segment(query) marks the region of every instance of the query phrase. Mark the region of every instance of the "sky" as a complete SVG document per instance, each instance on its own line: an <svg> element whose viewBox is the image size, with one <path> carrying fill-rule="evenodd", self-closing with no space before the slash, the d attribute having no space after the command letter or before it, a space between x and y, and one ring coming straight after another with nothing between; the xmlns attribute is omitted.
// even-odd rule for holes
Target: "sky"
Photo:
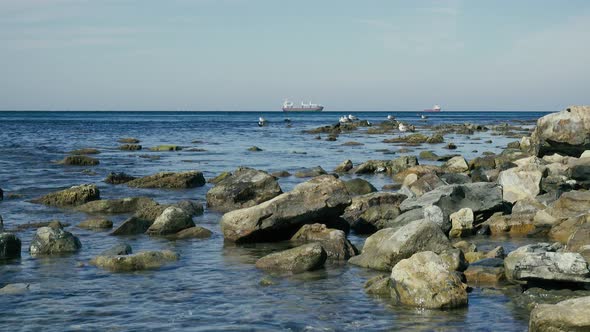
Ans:
<svg viewBox="0 0 590 332"><path fill-rule="evenodd" d="M387 0L109 0L0 0L0 110L191 110L198 111L279 110L284 99L320 103L328 110L421 110L438 103L446 110L528 110L557 111L569 105L590 104L590 0L407 1Z"/></svg>

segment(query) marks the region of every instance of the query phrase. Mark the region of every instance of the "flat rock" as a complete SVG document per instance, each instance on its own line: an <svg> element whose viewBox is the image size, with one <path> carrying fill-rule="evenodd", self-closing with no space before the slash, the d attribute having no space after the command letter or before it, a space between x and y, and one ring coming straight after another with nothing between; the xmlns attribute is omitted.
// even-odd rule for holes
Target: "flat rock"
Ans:
<svg viewBox="0 0 590 332"><path fill-rule="evenodd" d="M549 332L586 331L590 331L590 296L566 300L553 305L549 304L542 304L533 309L531 312L529 323L529 332Z"/></svg>
<svg viewBox="0 0 590 332"><path fill-rule="evenodd" d="M83 184L85 185L74 186L70 188L48 194L33 200L30 202L59 207L63 207L78 206L88 202L100 199L100 192L96 185L92 184Z"/></svg>
<svg viewBox="0 0 590 332"><path fill-rule="evenodd" d="M271 254L260 258L256 263L256 267L264 270L278 272L286 272L294 274L300 273L317 269L323 266L327 258L327 253L319 243L312 243L311 244L307 244L291 249Z"/></svg>
<svg viewBox="0 0 590 332"><path fill-rule="evenodd" d="M163 172L133 180L126 183L129 187L144 188L156 188L179 189L191 188L203 186L206 182L201 171L188 171L186 172L180 172L176 173L172 172Z"/></svg>
<svg viewBox="0 0 590 332"><path fill-rule="evenodd" d="M90 218L79 223L78 226L80 228L95 230L98 229L98 230L103 229L109 229L113 227L113 225L112 221L105 218Z"/></svg>
<svg viewBox="0 0 590 332"><path fill-rule="evenodd" d="M178 255L170 250L164 250L162 251L147 251L129 255L107 256L97 256L90 261L90 264L112 272L128 272L146 270L157 269L168 263L178 260Z"/></svg>
<svg viewBox="0 0 590 332"><path fill-rule="evenodd" d="M187 228L180 231L173 236L176 239L183 239L198 238L198 239L211 237L212 233L211 231L203 227L199 226L195 226L193 227Z"/></svg>
<svg viewBox="0 0 590 332"><path fill-rule="evenodd" d="M153 199L146 197L127 197L129 198L100 200L96 200L89 202L77 207L79 211L92 214L110 214L133 213L147 205L158 204Z"/></svg>

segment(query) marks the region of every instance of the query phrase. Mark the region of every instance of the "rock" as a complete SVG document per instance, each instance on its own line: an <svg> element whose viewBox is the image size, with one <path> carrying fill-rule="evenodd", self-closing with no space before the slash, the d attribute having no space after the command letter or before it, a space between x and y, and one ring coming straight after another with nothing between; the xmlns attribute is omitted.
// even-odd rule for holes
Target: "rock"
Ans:
<svg viewBox="0 0 590 332"><path fill-rule="evenodd" d="M535 217L535 223L545 226L549 225L551 228L548 234L550 239L556 241L566 244L571 236L578 228L581 224L585 223L590 222L590 215L585 215L577 217L573 217L566 219L562 219L558 220L554 218L552 222L543 222L538 220L544 211L540 211ZM548 217L552 218L551 216Z"/></svg>
<svg viewBox="0 0 590 332"><path fill-rule="evenodd" d="M92 148L84 148L80 149L74 150L69 153L72 155L87 155L100 154L100 152L98 149Z"/></svg>
<svg viewBox="0 0 590 332"><path fill-rule="evenodd" d="M84 185L74 186L70 188L48 194L39 198L33 200L30 202L59 207L78 206L88 202L100 199L100 195L99 190L95 184L85 184Z"/></svg>
<svg viewBox="0 0 590 332"><path fill-rule="evenodd" d="M199 187L205 185L206 182L202 172L196 171L188 171L186 172L180 172L176 173L172 172L162 172L152 175L140 178L127 182L127 186L138 188L156 188L179 189Z"/></svg>
<svg viewBox="0 0 590 332"><path fill-rule="evenodd" d="M153 205L158 204L153 199L146 197L127 197L129 198L102 200L97 200L86 203L77 207L77 210L87 213L94 214L110 214L133 213L142 208L149 205Z"/></svg>
<svg viewBox="0 0 590 332"><path fill-rule="evenodd" d="M116 173L112 172L107 175L107 176L104 181L105 183L114 184L121 184L126 183L135 179L137 178L135 177L122 172L121 172Z"/></svg>
<svg viewBox="0 0 590 332"><path fill-rule="evenodd" d="M351 160L345 160L334 169L334 172L339 173L345 173L349 171L353 168L353 164Z"/></svg>
<svg viewBox="0 0 590 332"><path fill-rule="evenodd" d="M477 252L478 250L477 245L471 242L470 242L463 240L461 241L459 241L453 244L453 247L457 248L464 252L465 253L473 252Z"/></svg>
<svg viewBox="0 0 590 332"><path fill-rule="evenodd" d="M465 255L465 259L471 264L486 258L486 257L485 253L481 252L468 252L463 255Z"/></svg>
<svg viewBox="0 0 590 332"><path fill-rule="evenodd" d="M270 200L255 206L232 211L224 214L221 220L221 228L225 238L230 241L241 242L274 241L289 239L302 225L320 221L324 223L333 221L343 214L344 210L352 202L343 182L330 175L323 175L298 185L290 192L284 193Z"/></svg>
<svg viewBox="0 0 590 332"><path fill-rule="evenodd" d="M422 176L410 185L409 188L416 196L421 196L426 193L431 191L439 187L446 185L446 183L441 180L435 173L429 173L431 174L426 174Z"/></svg>
<svg viewBox="0 0 590 332"><path fill-rule="evenodd" d="M421 151L419 154L419 158L424 160L437 161L439 158L439 156L435 153L431 151Z"/></svg>
<svg viewBox="0 0 590 332"><path fill-rule="evenodd" d="M496 157L495 155L491 155L489 156L477 157L473 159L469 162L469 169L471 170L478 169L482 169L487 170L496 168Z"/></svg>
<svg viewBox="0 0 590 332"><path fill-rule="evenodd" d="M366 292L371 295L375 295L390 298L392 289L391 288L391 281L390 276L386 275L379 275L370 279L365 283L364 287Z"/></svg>
<svg viewBox="0 0 590 332"><path fill-rule="evenodd" d="M440 134L434 133L436 134L431 135L426 141L426 143L435 144L439 143L443 143L444 141L444 137Z"/></svg>
<svg viewBox="0 0 590 332"><path fill-rule="evenodd" d="M308 168L301 170L297 171L294 175L294 176L299 178L314 177L327 174L327 172L322 168L319 166L315 166L317 167Z"/></svg>
<svg viewBox="0 0 590 332"><path fill-rule="evenodd" d="M371 193L376 192L377 190L371 183L363 179L360 178L357 178L347 181L344 182L346 188L351 195L363 195Z"/></svg>
<svg viewBox="0 0 590 332"><path fill-rule="evenodd" d="M20 295L27 292L31 290L31 284L23 283L17 283L13 284L8 284L1 288L0 289L0 295Z"/></svg>
<svg viewBox="0 0 590 332"><path fill-rule="evenodd" d="M362 174L381 173L386 172L389 174L393 174L398 173L408 168L418 165L417 157L413 156L403 156L396 159L390 160L370 160L358 166L354 171L355 174Z"/></svg>
<svg viewBox="0 0 590 332"><path fill-rule="evenodd" d="M278 178L281 177L288 177L292 174L287 171L278 171L276 172L271 173L271 175Z"/></svg>
<svg viewBox="0 0 590 332"><path fill-rule="evenodd" d="M439 226L431 222L423 220L416 220L396 230L391 228L386 228L378 231L366 239L361 255L350 258L349 263L360 266L379 270L388 271L400 261L411 256L415 253L428 250L440 253L444 250L452 248L450 243L447 238L442 232Z"/></svg>
<svg viewBox="0 0 590 332"><path fill-rule="evenodd" d="M505 215L499 212L491 216L485 223L490 229L491 235L504 235L507 233L512 236L522 236L527 235L535 231L536 227L533 221L534 215L530 214L521 214Z"/></svg>
<svg viewBox="0 0 590 332"><path fill-rule="evenodd" d="M394 181L400 182L404 181L406 177L410 174L415 174L419 178L425 176L423 175L441 173L442 171L441 167L430 165L417 165L408 168L397 173L393 175Z"/></svg>
<svg viewBox="0 0 590 332"><path fill-rule="evenodd" d="M207 182L209 183L216 184L220 182L228 177L229 177L233 174L230 172L224 171L215 177L208 180Z"/></svg>
<svg viewBox="0 0 590 332"><path fill-rule="evenodd" d="M192 217L193 216L198 216L203 214L204 212L204 208L203 203L190 200L183 200L179 202L174 205L182 209L186 212Z"/></svg>
<svg viewBox="0 0 590 332"><path fill-rule="evenodd" d="M534 214L541 210L545 209L547 205L545 205L533 198L529 197L518 201L517 200L512 209L512 214Z"/></svg>
<svg viewBox="0 0 590 332"><path fill-rule="evenodd" d="M0 261L5 260L17 258L21 257L21 242L19 238L14 234L6 232L0 232Z"/></svg>
<svg viewBox="0 0 590 332"><path fill-rule="evenodd" d="M520 141L512 141L507 144L507 148L520 149Z"/></svg>
<svg viewBox="0 0 590 332"><path fill-rule="evenodd" d="M418 133L413 133L411 134L383 140L384 143L415 143L413 144L425 143L428 139L428 137L422 134Z"/></svg>
<svg viewBox="0 0 590 332"><path fill-rule="evenodd" d="M549 304L542 304L534 308L531 312L529 323L529 332L536 332L581 331L586 331L590 330L590 296L587 296L563 301L553 305Z"/></svg>
<svg viewBox="0 0 590 332"><path fill-rule="evenodd" d="M280 272L288 272L294 274L300 273L317 269L323 266L327 258L327 253L319 243L312 243L311 244L307 244L291 249L271 254L260 258L256 263L257 268L269 271Z"/></svg>
<svg viewBox="0 0 590 332"><path fill-rule="evenodd" d="M343 143L342 146L357 146L364 145L364 144L359 142L353 141L350 141Z"/></svg>
<svg viewBox="0 0 590 332"><path fill-rule="evenodd" d="M253 152L258 152L263 151L262 149L256 146L251 146L253 147L250 147L246 150Z"/></svg>
<svg viewBox="0 0 590 332"><path fill-rule="evenodd" d="M465 172L469 170L469 167L466 160L461 156L455 156L450 159L443 165L443 169L447 171L447 172L456 173L460 173Z"/></svg>
<svg viewBox="0 0 590 332"><path fill-rule="evenodd" d="M71 233L57 227L56 228L48 227L42 227L37 230L30 246L29 251L32 256L49 255L72 253L79 251L82 246L78 238Z"/></svg>
<svg viewBox="0 0 590 332"><path fill-rule="evenodd" d="M120 243L104 251L99 255L102 256L112 256L127 255L132 254L132 247L128 244L124 243Z"/></svg>
<svg viewBox="0 0 590 332"><path fill-rule="evenodd" d="M466 288L457 274L448 270L448 266L436 253L429 251L416 253L408 259L403 259L393 267L391 275L391 286L394 290L395 295L394 299L403 304L422 308L435 309L448 309L466 306L468 302Z"/></svg>
<svg viewBox="0 0 590 332"><path fill-rule="evenodd" d="M145 233L149 228L153 224L154 220L149 220L136 216L132 216L126 220L110 234L113 235L132 235Z"/></svg>
<svg viewBox="0 0 590 332"><path fill-rule="evenodd" d="M452 143L448 143L445 147L446 149L450 149L452 150L457 148L457 147L454 143L450 142Z"/></svg>
<svg viewBox="0 0 590 332"><path fill-rule="evenodd" d="M168 235L176 233L187 228L194 227L195 225L190 215L184 210L178 207L172 206L165 209L162 213L154 222L148 229L146 232L151 235Z"/></svg>
<svg viewBox="0 0 590 332"><path fill-rule="evenodd" d="M99 160L94 158L83 155L73 155L65 157L61 162L60 160L60 164L71 166L94 166L99 164Z"/></svg>
<svg viewBox="0 0 590 332"><path fill-rule="evenodd" d="M557 153L570 156L578 157L586 150L590 148L590 107L586 106L571 106L562 111L544 116L538 119L536 127L531 135L531 143L530 152L538 156L543 156L548 154Z"/></svg>
<svg viewBox="0 0 590 332"><path fill-rule="evenodd" d="M452 223L452 227L450 233L450 237L462 237L473 234L473 228L474 216L473 211L469 208L463 208L458 211L450 215L450 219Z"/></svg>
<svg viewBox="0 0 590 332"><path fill-rule="evenodd" d="M572 233L570 237L568 238L566 248L568 251L579 252L583 252L590 243L590 224L587 220L579 225L578 225ZM590 217L588 214L586 218Z"/></svg>
<svg viewBox="0 0 590 332"><path fill-rule="evenodd" d="M468 175L460 173L448 173L440 175L440 179L448 184L461 184L472 183L471 179Z"/></svg>
<svg viewBox="0 0 590 332"><path fill-rule="evenodd" d="M493 249L489 251L485 254L486 258L497 258L504 259L505 255L505 252L503 247L502 246L498 246Z"/></svg>
<svg viewBox="0 0 590 332"><path fill-rule="evenodd" d="M180 231L174 235L174 238L177 239L200 238L207 238L211 236L212 232L209 230L203 227L199 226L195 226L193 227L187 228Z"/></svg>
<svg viewBox="0 0 590 332"><path fill-rule="evenodd" d="M344 232L340 230L327 228L327 226L323 224L319 224L310 224L302 226L300 230L291 238L291 241L303 243L316 242L322 246L326 252L328 258L339 260L347 260L351 257L357 254L356 248L348 241Z"/></svg>
<svg viewBox="0 0 590 332"><path fill-rule="evenodd" d="M170 250L165 250L161 251L150 251L140 252L136 254L128 255L110 256L97 256L90 261L90 264L112 272L126 272L157 269L168 263L178 260L178 255Z"/></svg>
<svg viewBox="0 0 590 332"><path fill-rule="evenodd" d="M501 172L497 181L502 187L504 200L512 203L523 199L537 196L540 192L540 186L543 173L537 170L524 170L517 168L512 168Z"/></svg>
<svg viewBox="0 0 590 332"><path fill-rule="evenodd" d="M136 144L124 144L120 146L119 145L119 150L130 151L135 151L142 150L142 145Z"/></svg>
<svg viewBox="0 0 590 332"><path fill-rule="evenodd" d="M519 283L537 284L556 283L562 282L569 283L582 283L586 284L590 283L590 271L588 268L588 264L582 256L578 253L557 252L555 247L545 243L523 246L508 254L504 262L507 278L511 281Z"/></svg>
<svg viewBox="0 0 590 332"><path fill-rule="evenodd" d="M269 200L281 194L282 191L275 177L272 176L265 172L245 167L240 167L230 175L227 176L208 191L206 197L208 207L224 212L253 206Z"/></svg>
<svg viewBox="0 0 590 332"><path fill-rule="evenodd" d="M79 229L80 228L89 229L109 229L113 227L113 223L109 220L104 218L92 218L84 221L78 224Z"/></svg>
<svg viewBox="0 0 590 332"><path fill-rule="evenodd" d="M140 143L140 140L139 140L135 138L122 138L117 141L120 143L131 143L133 144Z"/></svg>
<svg viewBox="0 0 590 332"><path fill-rule="evenodd" d="M445 224L445 220L443 211L437 206L435 205L430 205L432 206L427 206L423 208L423 218L428 221L432 222L441 228L441 229L446 228Z"/></svg>
<svg viewBox="0 0 590 332"><path fill-rule="evenodd" d="M575 217L583 214L587 214L590 210L590 191L571 191L562 194L557 201L555 201L552 207L545 210L547 213L556 218L564 218Z"/></svg>
<svg viewBox="0 0 590 332"><path fill-rule="evenodd" d="M380 229L385 228L387 224L395 219L399 214L399 204L407 197L397 193L376 192L360 196L356 196L352 198L352 203L346 208L342 217L348 222L353 230L359 234L370 234Z"/></svg>
<svg viewBox="0 0 590 332"><path fill-rule="evenodd" d="M157 145L159 146L151 147L150 150L153 151L178 151L182 150L182 147L175 145Z"/></svg>
<svg viewBox="0 0 590 332"><path fill-rule="evenodd" d="M468 268L469 264L465 257L463 252L459 249L448 249L439 253L439 257L448 265L450 271L457 271L461 272L466 270Z"/></svg>
<svg viewBox="0 0 590 332"><path fill-rule="evenodd" d="M418 175L411 173L405 177L403 182L402 185L404 187L409 187L415 182L418 180Z"/></svg>
<svg viewBox="0 0 590 332"><path fill-rule="evenodd" d="M498 258L486 258L477 261L469 265L469 267L465 270L464 274L469 285L475 285L475 286L491 284L497 284L505 279L505 274L503 260Z"/></svg>

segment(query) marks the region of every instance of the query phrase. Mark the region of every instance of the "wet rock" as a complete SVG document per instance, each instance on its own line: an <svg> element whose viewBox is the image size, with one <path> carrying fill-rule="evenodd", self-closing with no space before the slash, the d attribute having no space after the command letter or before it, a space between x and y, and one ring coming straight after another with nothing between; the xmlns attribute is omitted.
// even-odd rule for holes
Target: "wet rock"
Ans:
<svg viewBox="0 0 590 332"><path fill-rule="evenodd" d="M78 238L71 233L64 230L58 227L54 228L50 227L40 227L37 231L30 245L29 251L32 256L49 255L54 255L72 253L79 251L82 246Z"/></svg>
<svg viewBox="0 0 590 332"><path fill-rule="evenodd" d="M104 251L99 255L101 256L112 256L127 255L132 254L132 247L128 244L124 243L120 243Z"/></svg>
<svg viewBox="0 0 590 332"><path fill-rule="evenodd" d="M109 220L104 218L92 218L81 222L78 225L79 228L89 229L93 230L98 229L109 229L113 227L113 223Z"/></svg>
<svg viewBox="0 0 590 332"><path fill-rule="evenodd" d="M14 234L6 232L0 232L0 261L5 260L17 258L21 257L21 242L19 238Z"/></svg>
<svg viewBox="0 0 590 332"><path fill-rule="evenodd" d="M486 258L477 261L469 265L469 267L465 270L464 274L469 285L479 286L480 285L497 284L505 279L505 273L503 260L498 258Z"/></svg>
<svg viewBox="0 0 590 332"><path fill-rule="evenodd" d="M170 250L164 250L162 251L147 251L129 255L110 256L97 256L90 261L90 264L112 272L128 272L146 270L157 269L168 263L178 260L178 255Z"/></svg>
<svg viewBox="0 0 590 332"><path fill-rule="evenodd" d="M345 160L334 169L334 172L339 173L345 173L349 171L353 168L353 164L351 160Z"/></svg>
<svg viewBox="0 0 590 332"><path fill-rule="evenodd" d="M343 145L341 146L360 146L365 144L359 142L353 141L349 141L341 144Z"/></svg>
<svg viewBox="0 0 590 332"><path fill-rule="evenodd" d="M383 140L384 143L424 143L428 140L428 136L418 133L414 133L407 135Z"/></svg>
<svg viewBox="0 0 590 332"><path fill-rule="evenodd" d="M319 221L325 223L336 219L343 214L344 210L352 202L343 182L330 175L323 175L298 185L290 192L284 193L270 200L255 206L229 212L223 215L221 222L222 233L227 240L238 242L276 241L290 238L302 225Z"/></svg>
<svg viewBox="0 0 590 332"><path fill-rule="evenodd" d="M158 204L153 199L146 197L129 197L127 198L117 199L97 200L86 203L77 207L77 210L87 213L94 214L110 214L133 213L144 206Z"/></svg>
<svg viewBox="0 0 590 332"><path fill-rule="evenodd" d="M312 243L311 244L307 244L291 249L271 254L260 258L256 263L256 268L274 272L286 272L294 274L300 273L317 269L323 266L327 258L327 253L319 243Z"/></svg>
<svg viewBox="0 0 590 332"><path fill-rule="evenodd" d="M522 236L527 235L535 231L536 227L533 220L534 215L530 214L519 214L505 215L499 212L491 216L485 223L490 229L491 235L504 235L508 234L512 236Z"/></svg>
<svg viewBox="0 0 590 332"><path fill-rule="evenodd" d="M393 174L398 173L410 167L418 165L417 157L413 156L403 156L392 160L371 160L367 161L356 167L357 168L352 170L356 174L361 174L384 173Z"/></svg>
<svg viewBox="0 0 590 332"><path fill-rule="evenodd" d="M539 156L555 153L578 157L586 150L590 149L590 106L571 106L564 110L541 117L537 120L537 124L531 136L531 152Z"/></svg>
<svg viewBox="0 0 590 332"><path fill-rule="evenodd" d="M437 154L431 151L421 151L419 154L419 158L424 160L437 161L439 157Z"/></svg>
<svg viewBox="0 0 590 332"><path fill-rule="evenodd" d="M443 169L448 172L455 173L460 173L465 172L469 170L469 167L465 159L461 156L455 156L450 159L443 165Z"/></svg>
<svg viewBox="0 0 590 332"><path fill-rule="evenodd" d="M135 179L137 178L135 177L127 174L123 172L114 173L116 172L112 172L107 175L107 176L104 181L105 183L114 184L121 184L126 183Z"/></svg>
<svg viewBox="0 0 590 332"><path fill-rule="evenodd" d="M545 304L540 305L533 309L530 316L529 327L529 332L570 331L586 331L590 330L590 296L566 300L553 305Z"/></svg>
<svg viewBox="0 0 590 332"><path fill-rule="evenodd" d="M136 144L124 144L120 146L119 145L119 150L130 151L135 151L142 150L142 145Z"/></svg>
<svg viewBox="0 0 590 332"><path fill-rule="evenodd" d="M209 183L216 184L231 176L233 174L230 172L224 171L215 177L208 180L206 181Z"/></svg>
<svg viewBox="0 0 590 332"><path fill-rule="evenodd" d="M453 143L449 143L444 147L447 149L453 150L457 148L457 146Z"/></svg>
<svg viewBox="0 0 590 332"><path fill-rule="evenodd" d="M356 178L348 181L344 181L346 188L351 195L363 195L371 193L376 192L377 190L371 183L363 179L359 178Z"/></svg>
<svg viewBox="0 0 590 332"><path fill-rule="evenodd" d="M463 208L458 211L450 215L450 219L452 224L452 227L449 235L452 237L462 237L471 235L473 232L473 228L474 216L473 211L469 208Z"/></svg>
<svg viewBox="0 0 590 332"><path fill-rule="evenodd" d="M227 176L208 191L206 197L208 207L225 212L237 209L253 206L269 200L281 194L282 191L275 177L272 176L265 172L245 167L240 167L231 174Z"/></svg>
<svg viewBox="0 0 590 332"><path fill-rule="evenodd" d="M179 151L183 148L177 145L159 145L150 148L151 151Z"/></svg>
<svg viewBox="0 0 590 332"><path fill-rule="evenodd" d="M202 203L200 202L189 200L183 200L179 202L174 205L182 209L186 212L191 216L198 216L203 214L204 212L204 207Z"/></svg>
<svg viewBox="0 0 590 332"><path fill-rule="evenodd" d="M364 288L367 294L380 296L390 298L392 289L391 286L391 280L390 276L386 275L379 275L370 279L365 283Z"/></svg>
<svg viewBox="0 0 590 332"><path fill-rule="evenodd" d="M180 172L176 173L172 172L162 172L152 175L140 178L127 182L127 186L138 188L156 188L179 189L191 188L203 186L206 182L202 172L196 171L188 171L186 172Z"/></svg>
<svg viewBox="0 0 590 332"><path fill-rule="evenodd" d="M457 248L464 252L465 253L473 252L477 252L478 250L477 245L471 242L470 242L463 240L461 241L459 241L453 244L453 247Z"/></svg>
<svg viewBox="0 0 590 332"><path fill-rule="evenodd" d="M180 231L174 235L175 240L176 239L203 238L207 238L213 235L211 231L203 227L199 226L195 226L193 227L187 228Z"/></svg>
<svg viewBox="0 0 590 332"><path fill-rule="evenodd" d="M82 155L73 155L65 157L61 162L60 160L60 164L71 166L94 166L99 164L99 160L88 156Z"/></svg>
<svg viewBox="0 0 590 332"><path fill-rule="evenodd" d="M139 140L135 138L122 138L117 141L120 143L128 143L135 144L140 143L140 140Z"/></svg>
<svg viewBox="0 0 590 332"><path fill-rule="evenodd" d="M309 168L301 170L295 172L294 176L299 178L314 177L327 174L327 172L322 168L320 166L316 166L316 167Z"/></svg>
<svg viewBox="0 0 590 332"><path fill-rule="evenodd" d="M48 194L39 198L33 200L30 202L59 207L78 206L88 202L100 199L100 195L99 190L95 184L85 184L84 185L74 186L70 188Z"/></svg>
<svg viewBox="0 0 590 332"><path fill-rule="evenodd" d="M310 224L302 226L300 230L291 238L291 241L302 243L317 242L323 247L326 252L328 258L339 260L347 260L351 257L357 255L357 250L348 240L345 233L341 230L327 228L327 226L323 224L319 224Z"/></svg>
<svg viewBox="0 0 590 332"><path fill-rule="evenodd" d="M446 185L446 183L441 180L436 174L432 173L423 175L419 178L408 187L416 196L421 196L428 192L429 192L439 187Z"/></svg>
<svg viewBox="0 0 590 332"><path fill-rule="evenodd" d="M450 243L447 238L442 232L439 226L431 222L423 220L416 220L398 229L386 228L378 231L366 240L361 254L350 259L348 263L377 270L388 271L401 260L407 258L418 252L429 250L440 253L444 250L452 248Z"/></svg>
<svg viewBox="0 0 590 332"><path fill-rule="evenodd" d="M431 135L426 141L426 143L432 144L443 143L444 141L444 137L440 134L434 133L436 134Z"/></svg>
<svg viewBox="0 0 590 332"><path fill-rule="evenodd" d="M132 235L145 233L152 224L153 224L154 220L149 220L136 216L132 216L126 220L110 234L119 236L124 235Z"/></svg>
<svg viewBox="0 0 590 332"><path fill-rule="evenodd" d="M253 147L250 147L246 150L253 152L258 152L263 151L262 149L256 146L251 146Z"/></svg>
<svg viewBox="0 0 590 332"><path fill-rule="evenodd" d="M352 197L352 203L344 211L343 217L350 225L353 230L359 234L370 234L380 229L384 228L400 214L399 205L407 196L396 193L377 192L359 196Z"/></svg>
<svg viewBox="0 0 590 332"><path fill-rule="evenodd" d="M100 152L98 149L92 148L82 148L84 149L79 149L71 151L70 154L75 155L87 155L100 154Z"/></svg>
<svg viewBox="0 0 590 332"><path fill-rule="evenodd" d="M395 295L394 300L406 305L432 309L448 309L466 306L468 302L466 288L457 274L449 271L448 266L436 253L429 251L417 253L407 259L402 260L393 267L391 275L391 286L394 290Z"/></svg>
<svg viewBox="0 0 590 332"><path fill-rule="evenodd" d="M168 235L176 233L187 228L194 227L195 225L190 215L184 210L178 207L172 206L165 209L162 213L154 222L148 229L146 232L151 235Z"/></svg>

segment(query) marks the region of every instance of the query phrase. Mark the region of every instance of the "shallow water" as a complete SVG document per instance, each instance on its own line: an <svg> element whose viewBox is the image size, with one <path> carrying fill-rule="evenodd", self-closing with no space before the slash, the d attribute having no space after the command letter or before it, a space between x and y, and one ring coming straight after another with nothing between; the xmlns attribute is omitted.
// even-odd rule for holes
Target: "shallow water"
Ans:
<svg viewBox="0 0 590 332"><path fill-rule="evenodd" d="M391 305L387 301L367 296L363 289L364 282L377 273L348 265L329 265L322 270L291 277L270 276L253 267L257 258L285 245L279 244L262 244L245 246L225 245L218 224L220 214L210 211L194 219L196 223L212 230L214 234L210 239L175 241L138 236L120 238L76 228L76 224L86 218L85 214L32 204L28 200L46 193L81 183L97 183L103 199L145 195L165 203L189 198L203 201L210 186L186 190L131 189L123 185L113 186L101 182L110 171L124 171L133 175L146 175L161 171L201 170L207 178L240 166L248 166L269 171L286 170L292 172L304 167L320 166L329 171L345 159L350 159L356 164L371 159L391 159L403 154L384 154L374 150L389 149L395 151L400 147L380 142L393 135L368 135L357 132L341 135L335 143L313 139L317 135L303 134L301 130L334 123L343 113L289 114L293 127L287 128L283 113L73 112L0 112L0 186L5 192L5 200L0 202L0 212L7 228L29 222L55 219L72 224L68 229L81 238L83 249L75 255L38 259L31 258L27 252L34 230L23 231L18 234L23 242L22 259L0 266L0 286L7 283L31 283L33 289L25 294L0 296L0 324L2 330L18 331L109 330L115 331L146 330L392 330L441 331L450 330L525 331L529 313L513 306L505 295L485 295L477 288L469 296L469 308L450 311L415 310ZM114 274L81 264L111 246L124 241L132 245L134 252L151 249L172 249L180 254L180 261L157 271ZM464 122L491 124L536 119L544 113L490 112L446 112L431 114L427 122L420 121L415 113L393 113L398 119L419 125ZM491 131L472 135L482 140L471 140L462 135L447 134L444 140L458 144L455 151L470 159L486 151L497 152L513 139L491 135ZM70 150L88 147L99 148L100 165L93 167L64 167L53 162L63 158ZM182 151L173 152L118 151L120 137L139 137L144 148L161 144L171 144L206 149L200 152ZM481 244L489 248L499 243L509 249L531 240L490 239ZM355 114L374 123L385 119L388 113L369 112ZM364 176L378 188L393 181L385 175ZM450 153L438 144L433 146L409 147L415 155L425 148L440 154ZM285 192L305 179L280 178L281 186ZM269 126L260 128L255 124L261 114L269 121ZM270 278L275 284L266 287L259 284L262 278ZM361 246L364 238L351 234L351 241ZM346 141L362 142L362 146L341 146ZM254 145L263 148L262 152L248 152L247 148ZM122 215L111 218L116 225L127 217ZM9 193L23 194L23 198L7 199ZM138 157L141 155L160 156L158 160ZM96 175L83 174L84 169L91 169ZM493 139L493 144L484 144L487 139Z"/></svg>

